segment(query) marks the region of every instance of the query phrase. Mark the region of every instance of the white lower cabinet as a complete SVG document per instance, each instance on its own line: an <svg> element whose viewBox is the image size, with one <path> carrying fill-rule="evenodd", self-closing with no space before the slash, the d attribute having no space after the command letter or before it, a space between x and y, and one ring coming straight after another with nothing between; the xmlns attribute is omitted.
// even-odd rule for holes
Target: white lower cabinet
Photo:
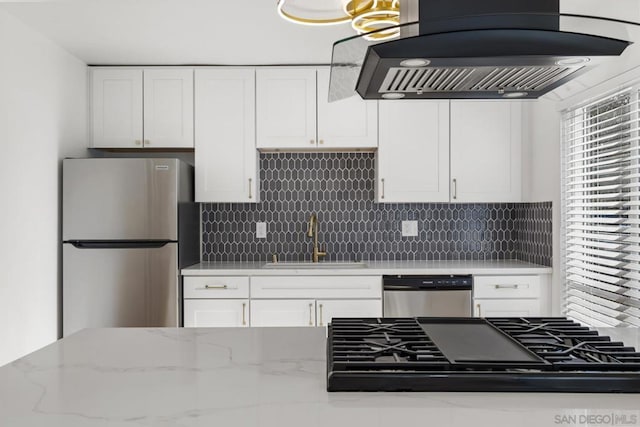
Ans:
<svg viewBox="0 0 640 427"><path fill-rule="evenodd" d="M251 326L255 326L259 327L266 326L274 327L291 326L315 326L315 321L316 313L314 300L251 300Z"/></svg>
<svg viewBox="0 0 640 427"><path fill-rule="evenodd" d="M381 300L316 300L317 326L327 326L333 318L340 317L382 317L382 307Z"/></svg>
<svg viewBox="0 0 640 427"><path fill-rule="evenodd" d="M477 317L533 317L540 316L540 303L539 299L515 299L511 300L489 299L475 299L474 315Z"/></svg>
<svg viewBox="0 0 640 427"><path fill-rule="evenodd" d="M382 317L382 278L378 276L270 276L266 277L230 276L201 276L197 277L185 277L183 281L184 311L184 327L285 327L326 326L333 317Z"/></svg>
<svg viewBox="0 0 640 427"><path fill-rule="evenodd" d="M333 317L382 317L382 307L381 300L251 300L251 326L327 326Z"/></svg>
<svg viewBox="0 0 640 427"><path fill-rule="evenodd" d="M479 317L534 317L542 315L541 298L541 277L536 275L529 276L474 276L474 316Z"/></svg>
<svg viewBox="0 0 640 427"><path fill-rule="evenodd" d="M192 299L184 301L184 327L248 327L250 323L249 308L249 299Z"/></svg>

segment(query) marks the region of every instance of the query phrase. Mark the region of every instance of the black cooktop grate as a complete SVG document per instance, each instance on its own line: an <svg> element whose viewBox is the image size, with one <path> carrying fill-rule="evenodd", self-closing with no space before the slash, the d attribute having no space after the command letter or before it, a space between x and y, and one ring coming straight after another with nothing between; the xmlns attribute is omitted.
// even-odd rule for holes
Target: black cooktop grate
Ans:
<svg viewBox="0 0 640 427"><path fill-rule="evenodd" d="M369 369L372 365L379 369L412 369L422 367L445 367L449 365L448 361L424 332L415 319L340 319L340 321L333 321L331 327L333 344L332 349L332 358L335 369Z"/></svg>
<svg viewBox="0 0 640 427"><path fill-rule="evenodd" d="M589 369L606 370L619 370L640 369L640 353L636 352L634 348L626 346L622 343L613 341L609 337L600 335L596 331L564 318L489 318L488 321L545 360L551 363L554 369L563 370L585 370Z"/></svg>
<svg viewBox="0 0 640 427"><path fill-rule="evenodd" d="M334 318L329 328L327 351L328 390L333 391L413 390L418 391L549 391L640 392L640 354L636 350L566 318L539 317L537 318L440 319L428 318ZM509 340L538 357L538 362L518 364L508 360L474 363L474 353L463 364L448 359L438 345L444 343L439 335L435 343L422 326L435 323L446 324L451 331L450 322L464 324L485 324L487 328L496 328L505 340Z"/></svg>

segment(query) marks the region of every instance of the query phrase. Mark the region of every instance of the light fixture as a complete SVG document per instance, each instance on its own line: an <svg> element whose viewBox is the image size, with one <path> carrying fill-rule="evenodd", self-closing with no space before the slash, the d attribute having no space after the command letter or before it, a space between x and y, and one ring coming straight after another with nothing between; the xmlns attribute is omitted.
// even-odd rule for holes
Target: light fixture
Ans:
<svg viewBox="0 0 640 427"><path fill-rule="evenodd" d="M502 95L504 99L505 98L519 98L524 97L528 95L528 92L522 91L518 91L514 92L507 92Z"/></svg>
<svg viewBox="0 0 640 427"><path fill-rule="evenodd" d="M291 22L307 25L332 25L350 22L353 29L359 34L365 34L364 38L373 41L387 40L399 36L399 0L278 0L277 10L281 17Z"/></svg>
<svg viewBox="0 0 640 427"><path fill-rule="evenodd" d="M424 67L430 64L431 61L426 59L418 58L415 58L411 59L406 59L400 62L400 66L407 67Z"/></svg>
<svg viewBox="0 0 640 427"><path fill-rule="evenodd" d="M405 94L401 93L389 92L390 93L385 93L381 95L382 98L387 99L399 99L404 98Z"/></svg>
<svg viewBox="0 0 640 427"><path fill-rule="evenodd" d="M571 66L578 65L586 63L590 61L590 58L584 57L572 57L570 58L566 58L556 61L556 64L562 66Z"/></svg>

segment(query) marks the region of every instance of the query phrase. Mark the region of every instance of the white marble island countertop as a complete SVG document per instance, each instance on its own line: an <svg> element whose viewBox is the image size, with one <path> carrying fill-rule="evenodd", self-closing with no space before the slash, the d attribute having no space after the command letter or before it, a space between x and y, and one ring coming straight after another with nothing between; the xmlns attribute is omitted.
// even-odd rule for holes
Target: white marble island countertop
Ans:
<svg viewBox="0 0 640 427"><path fill-rule="evenodd" d="M432 274L480 274L484 275L551 274L553 268L517 260L455 261L367 261L351 263L331 262L322 261L315 265L308 263L281 263L280 268L264 261L252 262L202 262L180 270L183 276L231 275L281 276L288 275L326 275L330 276L341 275L376 275L374 276L401 274L427 275Z"/></svg>
<svg viewBox="0 0 640 427"><path fill-rule="evenodd" d="M102 329L84 330L10 364L0 368L0 427L42 426L53 427L97 426L120 427L145 426L299 426L310 427L349 426L463 426L467 427L498 426L583 426L640 425L640 394L431 393L326 393L325 388L325 330L320 328L239 328L235 329ZM626 343L638 346L640 334L637 330L623 331Z"/></svg>

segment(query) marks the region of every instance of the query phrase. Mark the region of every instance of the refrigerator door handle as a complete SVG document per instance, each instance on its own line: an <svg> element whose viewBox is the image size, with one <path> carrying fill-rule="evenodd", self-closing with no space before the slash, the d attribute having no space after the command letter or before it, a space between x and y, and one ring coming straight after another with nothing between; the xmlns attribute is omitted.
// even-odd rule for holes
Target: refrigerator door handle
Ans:
<svg viewBox="0 0 640 427"><path fill-rule="evenodd" d="M74 240L70 240L63 243L68 243L79 249L124 249L147 248L160 248L172 242L167 240L149 241L96 241Z"/></svg>

